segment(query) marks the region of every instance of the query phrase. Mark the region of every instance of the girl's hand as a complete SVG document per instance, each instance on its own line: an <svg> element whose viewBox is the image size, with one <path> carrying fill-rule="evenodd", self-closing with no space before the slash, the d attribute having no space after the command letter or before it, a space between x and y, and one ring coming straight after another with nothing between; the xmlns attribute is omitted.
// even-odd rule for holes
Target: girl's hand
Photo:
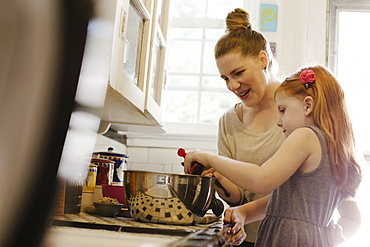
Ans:
<svg viewBox="0 0 370 247"><path fill-rule="evenodd" d="M226 208L224 215L224 221L225 225L223 229L219 235L220 237L220 241L228 245L239 245L243 242L247 235L244 230L244 227L245 217L240 207L232 207L227 209Z"/></svg>
<svg viewBox="0 0 370 247"><path fill-rule="evenodd" d="M190 151L192 152L188 152L184 160L184 172L187 174L189 174L194 163L198 163L202 165L206 168L209 168L210 166L208 162L208 160L211 155L211 154L205 152L197 151Z"/></svg>
<svg viewBox="0 0 370 247"><path fill-rule="evenodd" d="M234 225L236 226L226 225L225 225L223 229L219 234L219 239L222 244L229 245L233 245L237 246L241 244L243 242L247 235L244 230L244 227L239 227L239 224Z"/></svg>

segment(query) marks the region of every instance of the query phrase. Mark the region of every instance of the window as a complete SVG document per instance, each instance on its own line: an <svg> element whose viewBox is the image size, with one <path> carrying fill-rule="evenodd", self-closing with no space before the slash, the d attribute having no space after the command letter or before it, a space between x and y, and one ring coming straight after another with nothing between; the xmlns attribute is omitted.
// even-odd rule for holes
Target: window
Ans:
<svg viewBox="0 0 370 247"><path fill-rule="evenodd" d="M243 0L219 0L215 1L207 0L193 0L181 1L179 0L174 2L173 9L174 16L173 16L169 49L169 68L165 94L165 116L166 126L169 123L175 123L205 125L216 125L220 116L235 103L238 102L238 98L226 88L225 82L220 78L214 57L214 47L217 41L225 32L225 25L224 21L228 12L238 7L243 8Z"/></svg>
<svg viewBox="0 0 370 247"><path fill-rule="evenodd" d="M364 27L370 20L370 2L355 0L331 0L330 3L329 62L329 66L337 76L344 90L346 98L349 113L352 121L356 139L356 143L359 149L364 152L366 156L370 156L370 132L367 130L370 125L370 119L364 107L370 105L368 93L370 90L370 85L366 73L370 65L368 58L370 55L370 50L365 47L370 43L370 34ZM362 45L366 46L359 48Z"/></svg>
<svg viewBox="0 0 370 247"><path fill-rule="evenodd" d="M370 125L370 119L366 108L370 105L368 93L370 89L369 80L365 74L368 69L370 64L368 59L370 52L366 47L370 42L370 34L366 28L366 23L370 23L370 2L357 0L330 0L329 21L329 67L334 71L343 87L345 93L349 114L351 118L355 134L357 148L364 153L365 159L370 163L370 133L368 129ZM368 198L368 189L370 184L368 167L364 167L364 178L357 196L357 200L362 216L362 224L358 233L351 239L339 246L363 246L366 242L368 238L368 230L370 226L370 214L367 212L370 205Z"/></svg>

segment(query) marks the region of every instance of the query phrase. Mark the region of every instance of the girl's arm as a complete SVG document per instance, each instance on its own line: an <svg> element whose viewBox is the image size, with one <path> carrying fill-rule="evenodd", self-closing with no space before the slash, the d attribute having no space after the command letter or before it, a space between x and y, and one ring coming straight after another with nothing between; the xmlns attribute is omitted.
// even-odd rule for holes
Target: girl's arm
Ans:
<svg viewBox="0 0 370 247"><path fill-rule="evenodd" d="M186 157L184 163L184 169L187 174L189 172L193 162L197 162L203 165L207 168L211 167L231 181L236 185L244 189L257 193L266 193L275 189L287 180L306 162L317 156L319 162L321 157L321 147L317 136L310 128L300 128L291 133L276 153L267 161L261 166L230 159L225 157L198 151L189 152Z"/></svg>

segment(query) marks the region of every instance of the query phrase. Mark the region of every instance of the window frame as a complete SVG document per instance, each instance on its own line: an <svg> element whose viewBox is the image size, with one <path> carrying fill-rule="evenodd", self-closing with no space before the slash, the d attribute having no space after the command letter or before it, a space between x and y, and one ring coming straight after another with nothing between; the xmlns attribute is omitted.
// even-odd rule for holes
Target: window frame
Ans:
<svg viewBox="0 0 370 247"><path fill-rule="evenodd" d="M337 75L337 69L338 37L338 16L339 12L344 10L351 11L357 11L370 10L370 1L366 0L329 0L328 23L328 67Z"/></svg>
<svg viewBox="0 0 370 247"><path fill-rule="evenodd" d="M358 11L361 12L366 11L370 12L370 1L366 0L329 0L328 7L329 8L328 15L328 66L333 72L336 76L338 73L338 58L337 60L338 49L339 25L338 21L339 11L349 11L354 12ZM366 150L362 152L362 153L366 161L370 163L370 150Z"/></svg>

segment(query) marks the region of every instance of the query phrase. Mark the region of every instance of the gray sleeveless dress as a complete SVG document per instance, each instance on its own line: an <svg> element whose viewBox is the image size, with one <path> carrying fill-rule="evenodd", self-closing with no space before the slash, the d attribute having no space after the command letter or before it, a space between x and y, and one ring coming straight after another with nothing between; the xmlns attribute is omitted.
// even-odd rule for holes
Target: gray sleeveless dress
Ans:
<svg viewBox="0 0 370 247"><path fill-rule="evenodd" d="M326 140L324 133L316 127L306 126L312 129L319 138L322 150L322 158L319 167L310 173L303 173L297 170L293 176L278 188L272 192L271 197L266 210L266 216L260 226L256 246L271 247L287 247L298 246L317 247L328 246L324 228L328 225L332 217L334 211L342 200L340 192L338 188L330 166Z"/></svg>

